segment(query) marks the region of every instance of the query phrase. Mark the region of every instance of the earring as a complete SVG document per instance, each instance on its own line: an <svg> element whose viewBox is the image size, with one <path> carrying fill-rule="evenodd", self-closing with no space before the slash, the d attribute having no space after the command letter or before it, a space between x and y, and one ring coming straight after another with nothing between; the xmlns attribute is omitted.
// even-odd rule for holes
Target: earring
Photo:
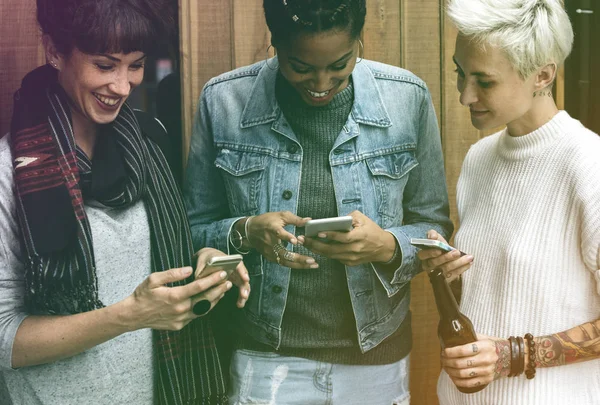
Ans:
<svg viewBox="0 0 600 405"><path fill-rule="evenodd" d="M52 61L50 62L51 66L52 66L56 69L58 69L57 63L54 61Z"/></svg>
<svg viewBox="0 0 600 405"><path fill-rule="evenodd" d="M364 46L361 40L359 39L358 38L359 46L359 61L358 59L357 63L363 62L362 61L364 58ZM361 49L362 51L362 57L361 54Z"/></svg>
<svg viewBox="0 0 600 405"><path fill-rule="evenodd" d="M277 70L277 66L273 67L270 65L269 64L270 55L269 57L269 51L272 47L275 50L274 55L274 56L278 55L276 53L276 49L271 45L269 45L266 51L266 60L265 62L268 68L272 70Z"/></svg>

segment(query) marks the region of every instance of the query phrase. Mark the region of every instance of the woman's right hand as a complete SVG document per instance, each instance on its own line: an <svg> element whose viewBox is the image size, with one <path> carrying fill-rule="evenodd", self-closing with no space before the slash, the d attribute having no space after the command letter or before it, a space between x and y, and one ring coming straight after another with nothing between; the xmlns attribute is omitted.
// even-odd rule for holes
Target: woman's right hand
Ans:
<svg viewBox="0 0 600 405"><path fill-rule="evenodd" d="M286 267L297 269L318 267L314 258L293 252L288 252L283 248L276 246L283 242L284 247L288 242L294 245L298 245L298 241L294 234L288 232L283 228L287 225L293 225L297 227L303 227L310 218L302 218L288 211L282 211L278 212L271 212L251 217L248 227L248 233L246 236L251 246L264 256L268 260L279 264Z"/></svg>
<svg viewBox="0 0 600 405"><path fill-rule="evenodd" d="M416 254L421 261L423 270L428 271L439 267L443 272L446 278L447 282L451 282L458 278L462 273L469 269L474 258L473 256L469 255L461 256L461 252L457 249L450 252L445 252L440 249L434 248L422 249ZM439 233L434 230L429 230L426 238L440 241L447 244L447 242Z"/></svg>
<svg viewBox="0 0 600 405"><path fill-rule="evenodd" d="M233 283L224 280L227 276L226 272L216 272L205 278L201 278L182 286L168 287L167 284L185 280L192 274L192 267L171 269L151 274L135 289L134 293L124 300L126 310L122 315L126 324L130 330L149 328L161 330L180 330L193 320L199 317L193 313L193 306L198 302L204 299L211 301L211 308L231 287Z"/></svg>

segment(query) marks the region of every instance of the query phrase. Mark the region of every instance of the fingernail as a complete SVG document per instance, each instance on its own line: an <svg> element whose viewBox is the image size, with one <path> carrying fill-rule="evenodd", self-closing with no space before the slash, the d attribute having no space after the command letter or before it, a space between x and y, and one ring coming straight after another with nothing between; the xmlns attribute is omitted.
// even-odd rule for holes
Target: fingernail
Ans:
<svg viewBox="0 0 600 405"><path fill-rule="evenodd" d="M470 255L468 255L467 258L468 261L471 262L474 260L474 256Z"/></svg>
<svg viewBox="0 0 600 405"><path fill-rule="evenodd" d="M194 305L193 309L193 313L196 315L200 316L205 314L210 310L211 304L209 300L201 300Z"/></svg>
<svg viewBox="0 0 600 405"><path fill-rule="evenodd" d="M319 265L317 264L314 264L310 265L310 267L311 268L315 269L319 267Z"/></svg>
<svg viewBox="0 0 600 405"><path fill-rule="evenodd" d="M311 264L315 263L315 260L312 258L308 258L306 261L307 264Z"/></svg>
<svg viewBox="0 0 600 405"><path fill-rule="evenodd" d="M220 277L223 279L225 279L227 276L227 272L223 271L220 273Z"/></svg>
<svg viewBox="0 0 600 405"><path fill-rule="evenodd" d="M192 268L190 267L184 267L181 271L182 275L187 276L191 274L192 272Z"/></svg>
<svg viewBox="0 0 600 405"><path fill-rule="evenodd" d="M227 289L230 289L232 286L233 285L231 281L227 281L226 286Z"/></svg>
<svg viewBox="0 0 600 405"><path fill-rule="evenodd" d="M327 235L324 233L319 233L318 236L320 238L326 238Z"/></svg>

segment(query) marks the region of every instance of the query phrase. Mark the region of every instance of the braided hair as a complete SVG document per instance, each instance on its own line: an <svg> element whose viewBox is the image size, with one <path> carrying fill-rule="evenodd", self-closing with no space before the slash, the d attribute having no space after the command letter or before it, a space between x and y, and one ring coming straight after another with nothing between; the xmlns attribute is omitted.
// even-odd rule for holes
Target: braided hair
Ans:
<svg viewBox="0 0 600 405"><path fill-rule="evenodd" d="M301 33L317 33L332 30L347 30L352 38L358 38L364 25L366 13L366 0L264 0L263 4L266 21L272 36L272 41L275 45L287 42Z"/></svg>

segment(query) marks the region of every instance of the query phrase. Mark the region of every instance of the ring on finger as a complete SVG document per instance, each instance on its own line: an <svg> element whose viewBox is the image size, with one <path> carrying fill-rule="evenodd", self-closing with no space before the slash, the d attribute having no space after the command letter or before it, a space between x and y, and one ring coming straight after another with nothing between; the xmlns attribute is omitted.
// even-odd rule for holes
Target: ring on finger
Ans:
<svg viewBox="0 0 600 405"><path fill-rule="evenodd" d="M275 243L277 244L273 245L273 251L276 255L277 254L282 250L286 250L285 246L284 246L280 243Z"/></svg>
<svg viewBox="0 0 600 405"><path fill-rule="evenodd" d="M274 249L274 252L276 259L277 264L279 265L281 260L279 256L279 251Z"/></svg>
<svg viewBox="0 0 600 405"><path fill-rule="evenodd" d="M286 250L283 256L284 259L288 261L293 261L294 257L294 253L290 251Z"/></svg>

